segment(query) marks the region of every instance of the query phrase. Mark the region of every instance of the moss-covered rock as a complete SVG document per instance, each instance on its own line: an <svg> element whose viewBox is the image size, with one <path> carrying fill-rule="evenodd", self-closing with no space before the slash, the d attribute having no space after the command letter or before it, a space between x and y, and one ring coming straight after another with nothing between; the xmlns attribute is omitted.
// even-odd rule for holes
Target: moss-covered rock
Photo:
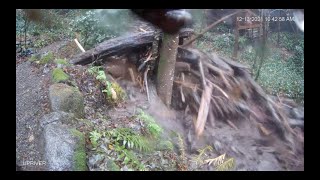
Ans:
<svg viewBox="0 0 320 180"><path fill-rule="evenodd" d="M52 52L48 52L48 53L42 56L39 62L41 64L45 64L49 63L49 62L54 60L54 56Z"/></svg>
<svg viewBox="0 0 320 180"><path fill-rule="evenodd" d="M78 118L83 118L84 114L84 99L82 94L77 88L66 85L67 84L57 83L59 84L54 84L50 86L49 91L49 96L51 108L52 111L61 111L73 113Z"/></svg>
<svg viewBox="0 0 320 180"><path fill-rule="evenodd" d="M64 82L68 80L69 78L69 76L65 73L64 72L61 68L55 68L52 73L52 78L53 82L57 83L62 82Z"/></svg>
<svg viewBox="0 0 320 180"><path fill-rule="evenodd" d="M44 151L44 157L46 160L47 164L46 164L49 171L83 171L87 170L86 162L85 143L85 139L83 134L77 130L72 128L68 125L57 122L52 120L51 123L47 124L43 127L42 135Z"/></svg>
<svg viewBox="0 0 320 180"><path fill-rule="evenodd" d="M86 161L85 144L85 139L84 134L79 131L75 129L71 129L70 131L72 135L76 138L77 138L78 142L78 143L73 156L74 170L77 171L85 171L87 170Z"/></svg>

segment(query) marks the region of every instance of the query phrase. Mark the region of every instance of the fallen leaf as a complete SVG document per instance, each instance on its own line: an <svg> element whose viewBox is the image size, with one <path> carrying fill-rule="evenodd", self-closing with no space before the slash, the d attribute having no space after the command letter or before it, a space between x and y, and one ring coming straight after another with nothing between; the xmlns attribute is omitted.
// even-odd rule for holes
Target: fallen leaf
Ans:
<svg viewBox="0 0 320 180"><path fill-rule="evenodd" d="M112 145L110 143L108 146L110 150L113 150L114 149Z"/></svg>

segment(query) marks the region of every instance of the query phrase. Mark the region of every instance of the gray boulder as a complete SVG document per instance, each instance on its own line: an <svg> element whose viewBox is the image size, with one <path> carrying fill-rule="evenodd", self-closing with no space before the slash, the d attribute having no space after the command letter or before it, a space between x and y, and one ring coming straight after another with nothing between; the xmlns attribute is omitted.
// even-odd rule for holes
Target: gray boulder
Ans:
<svg viewBox="0 0 320 180"><path fill-rule="evenodd" d="M56 123L45 124L43 131L44 145L44 155L46 160L46 164L49 171L83 171L87 170L86 164L85 143L84 135L80 132L75 129L72 129L67 125L56 122Z"/></svg>
<svg viewBox="0 0 320 180"><path fill-rule="evenodd" d="M60 122L64 124L74 124L76 121L76 119L73 113L67 113L62 111L58 111L56 112L52 112L43 116L40 121L40 125L42 129L43 128L48 124L56 124Z"/></svg>
<svg viewBox="0 0 320 180"><path fill-rule="evenodd" d="M61 111L73 113L76 117L81 118L84 116L84 99L81 93L77 88L69 86L65 84L59 83L50 86L49 91L49 96L51 108L52 111Z"/></svg>

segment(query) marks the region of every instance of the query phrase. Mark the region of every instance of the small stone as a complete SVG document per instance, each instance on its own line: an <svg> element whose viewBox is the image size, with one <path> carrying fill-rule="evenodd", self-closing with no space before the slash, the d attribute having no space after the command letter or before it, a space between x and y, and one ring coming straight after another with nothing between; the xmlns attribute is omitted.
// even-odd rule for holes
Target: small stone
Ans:
<svg viewBox="0 0 320 180"><path fill-rule="evenodd" d="M33 134L29 137L28 141L31 142L35 139L34 138Z"/></svg>

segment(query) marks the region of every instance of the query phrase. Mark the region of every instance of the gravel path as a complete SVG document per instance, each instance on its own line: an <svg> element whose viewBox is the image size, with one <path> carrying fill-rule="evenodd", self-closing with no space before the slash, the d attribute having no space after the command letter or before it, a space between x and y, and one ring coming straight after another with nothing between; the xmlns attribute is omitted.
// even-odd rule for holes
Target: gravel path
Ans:
<svg viewBox="0 0 320 180"><path fill-rule="evenodd" d="M43 161L42 155L39 151L40 148L39 143L39 129L38 122L41 117L45 114L45 102L48 102L47 97L48 91L44 87L44 83L48 75L42 75L42 73L37 73L35 68L31 66L30 62L27 61L16 64L16 164L21 167L22 170L28 170L35 171L44 170L45 166L34 165L35 163L39 163L39 161Z"/></svg>

